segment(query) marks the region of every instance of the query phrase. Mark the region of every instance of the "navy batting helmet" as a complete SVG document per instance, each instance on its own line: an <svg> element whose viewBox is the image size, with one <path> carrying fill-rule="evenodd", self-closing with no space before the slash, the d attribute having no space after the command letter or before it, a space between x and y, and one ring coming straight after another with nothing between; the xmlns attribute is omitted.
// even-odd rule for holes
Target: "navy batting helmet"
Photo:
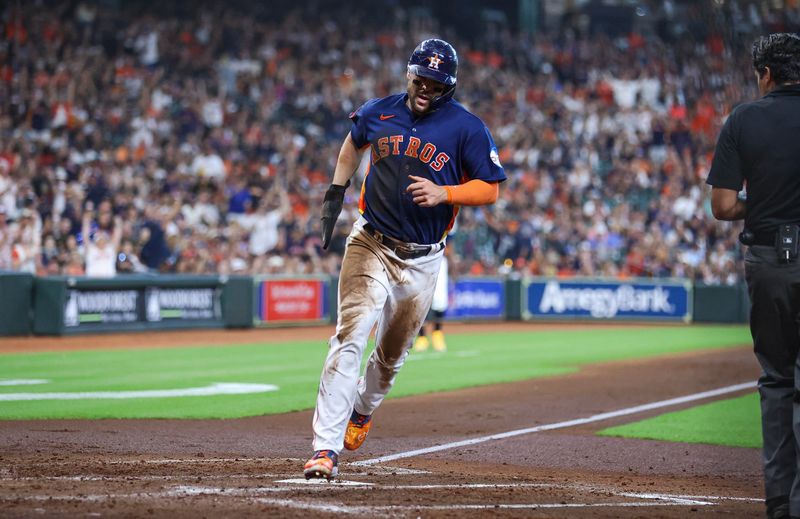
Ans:
<svg viewBox="0 0 800 519"><path fill-rule="evenodd" d="M408 71L418 76L429 78L444 84L449 87L454 87L456 82L458 59L455 49L446 41L439 39L428 39L423 41L415 48L408 62Z"/></svg>

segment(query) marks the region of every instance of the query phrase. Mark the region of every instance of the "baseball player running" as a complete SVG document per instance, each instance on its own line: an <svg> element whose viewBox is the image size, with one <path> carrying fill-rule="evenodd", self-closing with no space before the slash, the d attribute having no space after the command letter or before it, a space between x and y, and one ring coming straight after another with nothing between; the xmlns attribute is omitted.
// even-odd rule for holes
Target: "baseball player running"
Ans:
<svg viewBox="0 0 800 519"><path fill-rule="evenodd" d="M447 234L453 224L460 205L484 205L496 202L500 182L506 179L494 141L484 123L452 98L456 89L457 55L454 48L444 40L430 39L419 43L407 63L407 92L369 101L349 116L353 124L341 148L331 185L326 193L322 210L323 248L327 248L343 203L344 193L365 151L371 153L370 167L362 186L359 207L361 214L348 238L340 275L338 298L338 321L322 371L313 422L313 455L303 467L306 478L334 478L337 474L338 456L343 447L353 450L361 446L371 427L373 414L391 388L431 304ZM363 376L359 378L362 357L370 332L377 321L376 346L369 358Z"/></svg>

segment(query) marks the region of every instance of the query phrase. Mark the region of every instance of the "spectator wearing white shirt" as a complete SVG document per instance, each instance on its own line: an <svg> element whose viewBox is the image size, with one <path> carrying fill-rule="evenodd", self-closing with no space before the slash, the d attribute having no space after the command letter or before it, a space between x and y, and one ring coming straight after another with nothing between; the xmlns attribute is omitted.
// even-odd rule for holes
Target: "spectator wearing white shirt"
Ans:
<svg viewBox="0 0 800 519"><path fill-rule="evenodd" d="M218 226L220 219L220 213L218 207L211 202L211 196L209 190L203 189L198 193L197 198L193 203L186 203L182 205L181 212L186 226L190 228L196 228L200 227L204 228Z"/></svg>
<svg viewBox="0 0 800 519"><path fill-rule="evenodd" d="M2 208L9 219L14 219L17 215L17 205L16 201L18 189L18 185L10 175L11 166L8 161L4 159L0 159L0 208Z"/></svg>
<svg viewBox="0 0 800 519"><path fill-rule="evenodd" d="M122 235L122 222L119 216L114 217L114 223L113 230L110 237L108 232L100 229L96 230L94 236L90 236L92 215L93 215L93 204L88 201L82 224L82 233L84 244L84 252L86 264L85 273L86 277L114 277L116 273L117 253L119 249Z"/></svg>
<svg viewBox="0 0 800 519"><path fill-rule="evenodd" d="M226 175L226 171L225 164L221 157L217 154L209 144L205 143L201 154L196 157L193 161L190 169L192 174L201 178L212 178L219 182L223 181Z"/></svg>
<svg viewBox="0 0 800 519"><path fill-rule="evenodd" d="M4 207L0 205L0 270L12 270L12 243L11 228L7 223Z"/></svg>
<svg viewBox="0 0 800 519"><path fill-rule="evenodd" d="M12 267L14 271L27 272L36 275L39 262L39 258L41 239L41 220L38 214L29 208L25 208L20 213L20 217L17 225L13 226L12 235Z"/></svg>
<svg viewBox="0 0 800 519"><path fill-rule="evenodd" d="M280 236L279 231L279 224L289 213L291 209L287 194L283 191L273 192L273 197L262 199L255 213L241 223L250 233L248 252L255 257L261 256L275 248L278 244Z"/></svg>

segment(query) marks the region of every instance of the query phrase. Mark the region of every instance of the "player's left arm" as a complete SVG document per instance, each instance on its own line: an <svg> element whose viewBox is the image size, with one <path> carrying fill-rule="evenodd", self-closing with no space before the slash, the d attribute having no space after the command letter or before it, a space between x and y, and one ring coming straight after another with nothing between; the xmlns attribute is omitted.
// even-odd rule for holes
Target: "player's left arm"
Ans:
<svg viewBox="0 0 800 519"><path fill-rule="evenodd" d="M414 202L422 207L433 207L443 203L454 205L478 206L492 204L499 198L499 181L489 182L478 179L474 179L459 185L453 185L441 186L423 177L408 175L413 182L406 190L412 195Z"/></svg>
<svg viewBox="0 0 800 519"><path fill-rule="evenodd" d="M492 204L499 198L499 183L507 179L499 159L497 148L487 128L481 122L472 126L470 133L466 137L462 147L464 151L462 157L464 169L470 179L459 185L439 185L422 177L408 176L414 182L406 189L412 196L414 202L423 207L433 207L443 203L457 205L478 206Z"/></svg>

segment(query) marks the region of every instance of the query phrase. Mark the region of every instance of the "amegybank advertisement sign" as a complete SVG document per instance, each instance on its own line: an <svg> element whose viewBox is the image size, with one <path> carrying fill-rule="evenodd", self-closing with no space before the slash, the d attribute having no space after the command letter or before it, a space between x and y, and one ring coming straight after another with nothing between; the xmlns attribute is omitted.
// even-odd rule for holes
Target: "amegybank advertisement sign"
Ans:
<svg viewBox="0 0 800 519"><path fill-rule="evenodd" d="M690 282L679 280L632 280L628 281L581 279L534 279L528 281L523 291L525 296L522 315L529 320L541 317L568 318L580 318L606 320L642 319L687 321L691 320L692 288Z"/></svg>

